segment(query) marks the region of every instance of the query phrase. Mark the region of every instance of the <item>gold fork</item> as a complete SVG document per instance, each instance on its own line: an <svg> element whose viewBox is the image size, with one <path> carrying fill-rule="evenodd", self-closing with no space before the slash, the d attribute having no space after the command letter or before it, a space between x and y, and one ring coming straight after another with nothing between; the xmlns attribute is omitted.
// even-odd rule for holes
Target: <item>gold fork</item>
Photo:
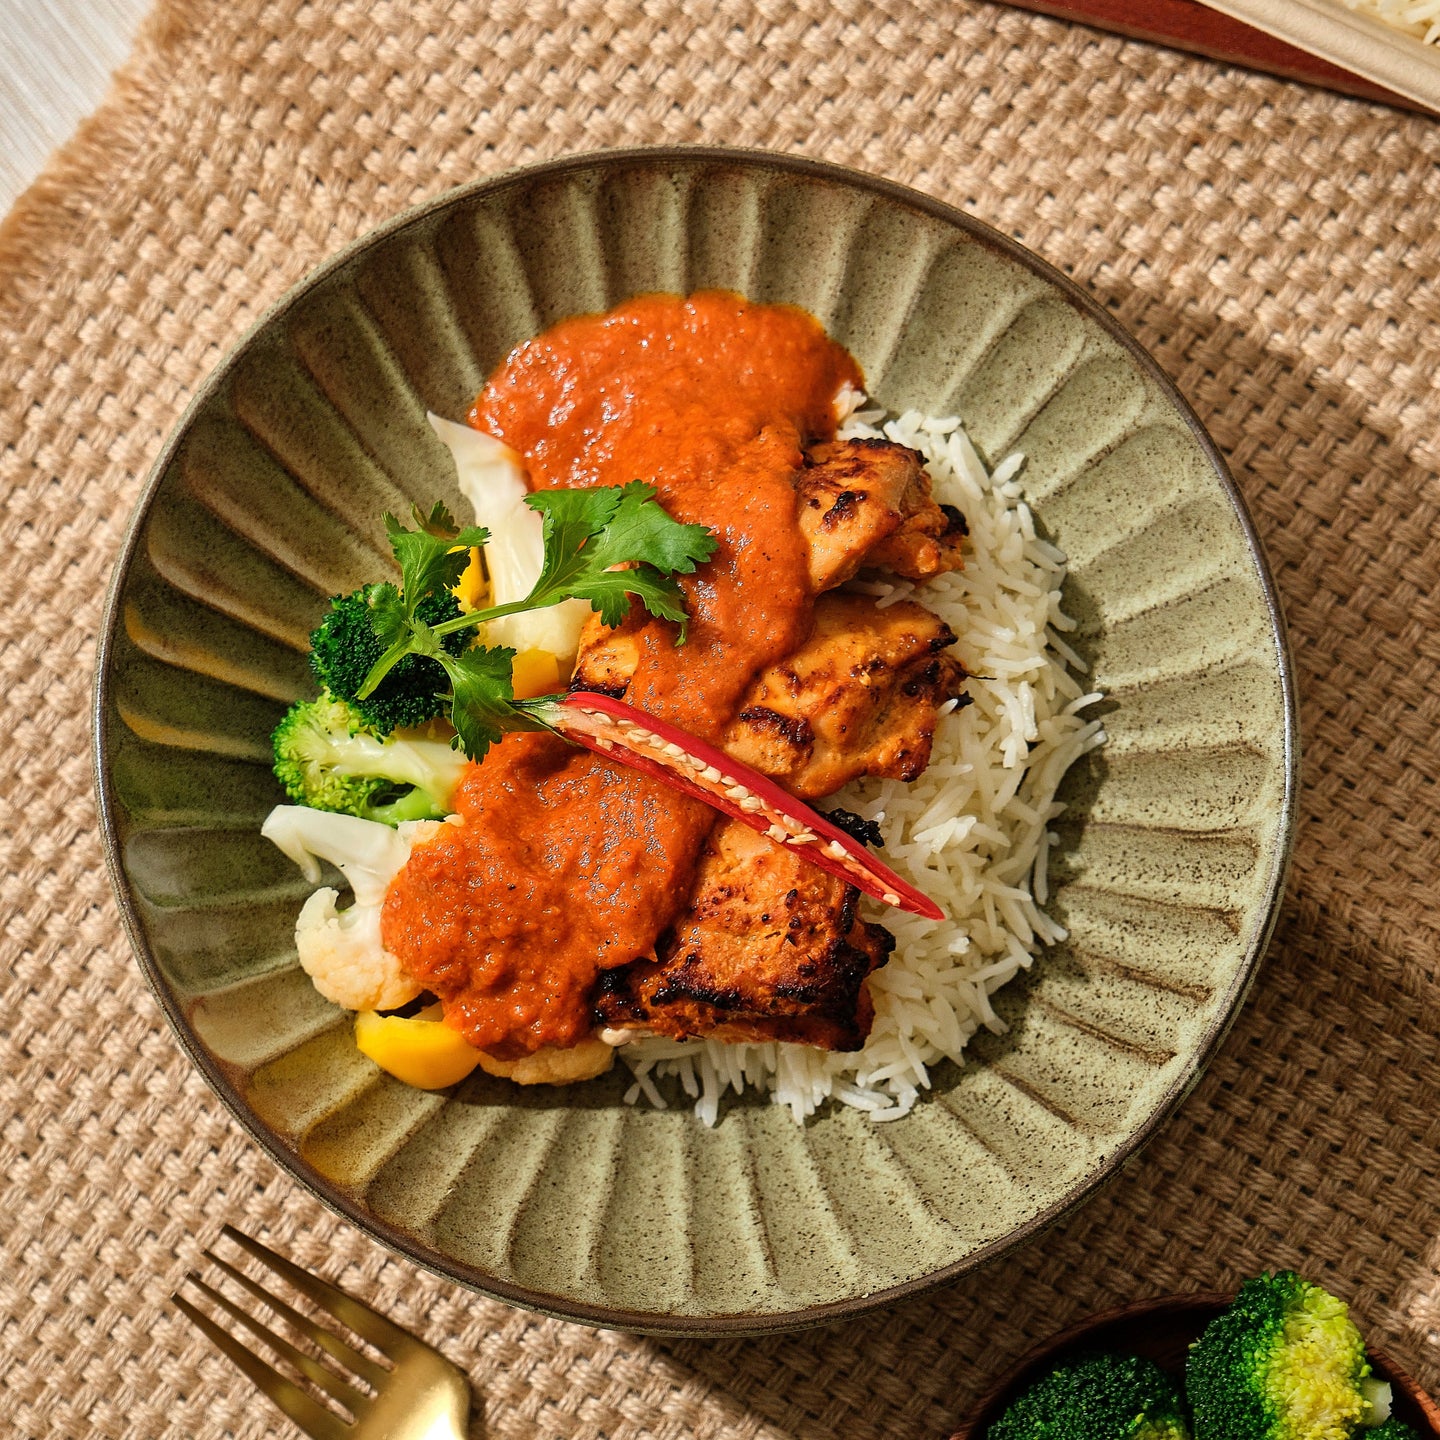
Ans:
<svg viewBox="0 0 1440 1440"><path fill-rule="evenodd" d="M280 1276L381 1353L385 1363L376 1362L295 1309L209 1249L206 1257L293 1329L304 1335L355 1378L346 1377L296 1348L192 1272L187 1279L199 1291L345 1409L353 1419L347 1422L246 1347L242 1342L178 1293L172 1297L179 1309L288 1416L313 1440L465 1440L472 1395L465 1375L445 1357L367 1305L280 1256L227 1224L222 1235Z"/></svg>

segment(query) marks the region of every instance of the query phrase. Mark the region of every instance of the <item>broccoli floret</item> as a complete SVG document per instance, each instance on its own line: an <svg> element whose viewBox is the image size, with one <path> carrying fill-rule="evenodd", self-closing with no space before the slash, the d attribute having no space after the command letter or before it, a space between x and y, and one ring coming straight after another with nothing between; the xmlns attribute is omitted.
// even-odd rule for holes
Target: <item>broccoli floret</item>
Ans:
<svg viewBox="0 0 1440 1440"><path fill-rule="evenodd" d="M1196 1440L1348 1440L1372 1410L1365 1383L1370 1372L1363 1341L1343 1302L1290 1271L1262 1275L1245 1283L1230 1308L1212 1322L1192 1347L1187 1366L1186 1389L1194 1417Z"/></svg>
<svg viewBox="0 0 1440 1440"><path fill-rule="evenodd" d="M1361 1431L1362 1440L1420 1440L1418 1433L1409 1425L1400 1419L1392 1417L1377 1427Z"/></svg>
<svg viewBox="0 0 1440 1440"><path fill-rule="evenodd" d="M331 608L311 637L311 668L319 683L337 697L353 704L374 733L383 737L396 728L418 727L442 713L446 703L440 698L449 692L449 681L437 660L411 653L395 664L372 694L361 701L354 697L385 649L374 631L365 586L349 595L332 597ZM433 626L462 613L454 596L446 592L424 597L416 607L417 617ZM450 654L460 655L474 636L463 631L443 637L442 644Z"/></svg>
<svg viewBox="0 0 1440 1440"><path fill-rule="evenodd" d="M378 737L355 708L326 690L316 699L295 704L273 733L274 772L291 799L310 808L347 814L392 825L408 820L442 818L449 810L448 800L465 762L463 755L442 742Z"/></svg>
<svg viewBox="0 0 1440 1440"><path fill-rule="evenodd" d="M1139 1357L1098 1353L1057 1367L1027 1389L989 1429L987 1440L1189 1440L1178 1388L1154 1363Z"/></svg>

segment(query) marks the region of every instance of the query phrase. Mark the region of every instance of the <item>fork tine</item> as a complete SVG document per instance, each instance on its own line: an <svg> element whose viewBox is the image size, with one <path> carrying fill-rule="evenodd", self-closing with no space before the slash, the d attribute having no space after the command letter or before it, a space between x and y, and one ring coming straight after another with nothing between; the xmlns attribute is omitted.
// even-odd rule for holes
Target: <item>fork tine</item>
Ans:
<svg viewBox="0 0 1440 1440"><path fill-rule="evenodd" d="M351 1440L351 1428L307 1394L252 1353L237 1339L180 1295L175 1293L172 1298L177 1307L266 1395L313 1440Z"/></svg>
<svg viewBox="0 0 1440 1440"><path fill-rule="evenodd" d="M301 1371L311 1381L322 1388L356 1415L368 1406L369 1397L309 1355L302 1352L193 1273L187 1277L190 1283L263 1342Z"/></svg>
<svg viewBox="0 0 1440 1440"><path fill-rule="evenodd" d="M408 1333L368 1306L334 1286L280 1256L249 1236L226 1224L222 1233L262 1263L283 1276L298 1290L323 1307L352 1330L386 1354L388 1347L417 1343Z"/></svg>
<svg viewBox="0 0 1440 1440"><path fill-rule="evenodd" d="M301 1314L262 1285L210 1250L206 1250L206 1257L255 1297L288 1323L305 1335L343 1365L378 1390L389 1372L310 1318Z"/></svg>

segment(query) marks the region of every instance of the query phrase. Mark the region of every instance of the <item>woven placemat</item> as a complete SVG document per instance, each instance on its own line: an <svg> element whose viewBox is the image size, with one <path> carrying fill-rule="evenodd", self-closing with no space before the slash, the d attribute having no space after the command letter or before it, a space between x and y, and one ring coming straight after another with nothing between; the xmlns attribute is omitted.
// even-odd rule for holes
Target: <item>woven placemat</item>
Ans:
<svg viewBox="0 0 1440 1440"><path fill-rule="evenodd" d="M0 1431L17 1436L262 1436L287 1429L166 1302L223 1219L258 1230L439 1343L473 1375L491 1437L940 1437L992 1371L1086 1310L1170 1289L1220 1288L1267 1264L1294 1264L1351 1298L1370 1334L1425 1381L1440 1382L1440 988L1437 984L1440 577L1440 128L1429 121L989 5L931 0L769 0L701 5L680 1L164 0L114 94L0 229L0 770L5 984L0 1041ZM88 760L87 698L103 589L142 475L194 386L263 307L322 257L411 202L519 162L597 147L698 140L795 150L882 173L962 205L1067 269L1155 351L1230 458L1276 568L1295 643L1307 751L1296 864L1272 953L1235 1033L1176 1119L1098 1201L1015 1257L923 1300L844 1326L757 1342L654 1342L547 1321L462 1293L390 1256L297 1190L245 1137L183 1059L131 960L103 874Z"/></svg>

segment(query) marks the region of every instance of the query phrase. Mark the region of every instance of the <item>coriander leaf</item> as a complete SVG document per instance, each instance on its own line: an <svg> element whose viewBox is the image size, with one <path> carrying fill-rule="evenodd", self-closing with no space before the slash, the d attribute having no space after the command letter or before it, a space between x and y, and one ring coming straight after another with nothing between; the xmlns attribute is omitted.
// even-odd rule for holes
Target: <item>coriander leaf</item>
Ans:
<svg viewBox="0 0 1440 1440"><path fill-rule="evenodd" d="M527 496L524 502L544 516L545 561L540 577L525 604L530 609L571 597L588 598L606 624L615 625L629 612L630 596L638 596L652 614L681 623L683 642L685 621L683 593L666 572L677 570L687 574L713 553L718 542L704 526L677 523L654 499L655 488L637 480L623 487L598 487L587 490L550 490ZM636 568L615 570L625 564Z"/></svg>
<svg viewBox="0 0 1440 1440"><path fill-rule="evenodd" d="M390 583L384 582L366 586L365 596L372 628L383 645L388 647L408 634L408 617L405 604L397 587Z"/></svg>
<svg viewBox="0 0 1440 1440"><path fill-rule="evenodd" d="M666 573L693 573L697 563L710 559L719 542L704 525L678 523L654 499L656 488L636 479L620 489L620 502L601 533L595 536L594 548L586 545L586 557L593 568L602 569L629 561L639 561Z"/></svg>
<svg viewBox="0 0 1440 1440"><path fill-rule="evenodd" d="M567 489L543 491L525 496L524 503L542 515L544 552L541 572L527 602L533 605L554 603L568 595L569 581L589 569L588 560L581 558L581 552L593 538L602 531L620 504L619 487L597 487L589 489Z"/></svg>
<svg viewBox="0 0 1440 1440"><path fill-rule="evenodd" d="M409 652L438 659L442 651L440 640L434 629L427 623L416 616L409 621Z"/></svg>
<svg viewBox="0 0 1440 1440"><path fill-rule="evenodd" d="M512 667L516 652L508 647L475 647L455 657L441 651L436 654L450 678L453 689L451 721L457 732L457 741L469 758L477 761L483 758L489 747L506 732L543 728L515 707L513 694Z"/></svg>
<svg viewBox="0 0 1440 1440"><path fill-rule="evenodd" d="M436 655L440 640L418 616L419 607L432 597L446 597L470 561L470 547L486 543L489 532L479 526L457 530L442 502L437 502L427 518L418 506L412 507L417 522L444 530L442 537L424 530L410 531L388 512L383 518L402 577L401 589L388 582L367 586L366 597L373 631L386 648L358 690L357 700L371 696L387 675L407 654Z"/></svg>
<svg viewBox="0 0 1440 1440"><path fill-rule="evenodd" d="M482 526L459 528L442 502L427 513L412 505L413 530L387 513L384 524L403 579L400 587L384 582L365 591L372 627L385 649L356 694L357 701L368 697L398 663L413 655L439 662L451 682L450 710L459 745L477 761L504 732L546 728L514 700L511 674L514 651L504 647L464 646L469 640L460 635L501 616L548 606L570 597L587 599L608 626L617 624L628 614L632 597L638 597L650 613L679 625L677 644L686 639L686 598L673 573L689 573L715 552L718 541L704 526L675 522L655 500L655 487L636 480L625 486L545 491L525 499L542 517L544 554L541 574L526 599L442 619L421 619L420 606L450 600L449 594L469 561L469 548L485 545L490 535Z"/></svg>
<svg viewBox="0 0 1440 1440"><path fill-rule="evenodd" d="M620 504L619 487L597 487L591 489L553 490L527 495L524 503L542 515L544 552L541 573L525 603L526 608L537 608L555 603L573 594L573 583L588 573L590 566L583 552L589 542L602 531Z"/></svg>
<svg viewBox="0 0 1440 1440"><path fill-rule="evenodd" d="M425 530L409 530L387 512L384 522L394 556L401 569L402 581L401 590L407 614L413 616L416 606L425 596L454 587L469 562L471 547L482 546L490 539L488 530L473 525L439 538ZM445 514L443 505L437 505L436 510Z"/></svg>
<svg viewBox="0 0 1440 1440"><path fill-rule="evenodd" d="M459 533L460 528L443 501L436 500L428 516L421 509L419 505L413 502L411 508L412 516L421 530L432 536L442 539L451 539Z"/></svg>
<svg viewBox="0 0 1440 1440"><path fill-rule="evenodd" d="M402 660L412 655L442 660L448 652L443 648L441 632L417 616L406 619L402 614L396 638L371 669L357 692L356 699L363 700L373 694L389 672Z"/></svg>
<svg viewBox="0 0 1440 1440"><path fill-rule="evenodd" d="M542 514L545 520L545 532L548 538L554 533L558 544L564 531L567 550L576 548L589 536L604 528L621 502L621 486L546 489L530 493L524 497L524 504Z"/></svg>
<svg viewBox="0 0 1440 1440"><path fill-rule="evenodd" d="M507 647L486 648L480 647L442 661L451 680L454 695L451 716L459 744L470 759L479 761L504 732L513 709L512 668L515 652Z"/></svg>
<svg viewBox="0 0 1440 1440"><path fill-rule="evenodd" d="M688 632L688 614L685 607L685 596L677 582L649 565L639 565L634 568L602 571L573 582L568 593L578 598L590 600L605 626L617 625L628 614L631 596L638 597L652 615L677 623L680 627L676 643L684 643Z"/></svg>
<svg viewBox="0 0 1440 1440"><path fill-rule="evenodd" d="M370 670L355 695L355 700L363 700L372 695L394 666L415 649L413 626L420 623L408 614L403 598L392 584L381 583L367 587L366 598L371 626L376 636L387 647Z"/></svg>

